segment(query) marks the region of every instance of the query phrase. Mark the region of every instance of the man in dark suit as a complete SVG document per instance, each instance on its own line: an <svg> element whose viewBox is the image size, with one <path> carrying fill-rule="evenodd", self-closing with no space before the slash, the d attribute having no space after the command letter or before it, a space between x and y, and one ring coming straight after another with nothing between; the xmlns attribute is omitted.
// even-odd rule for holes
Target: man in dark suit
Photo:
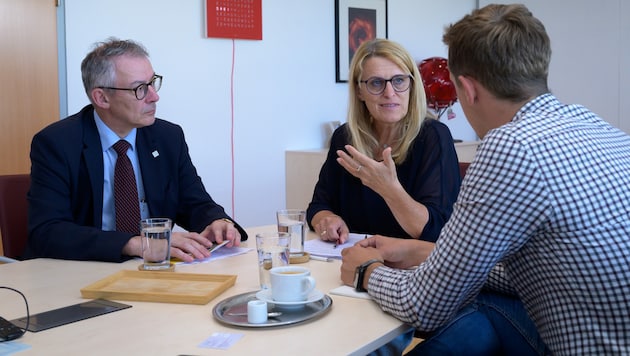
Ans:
<svg viewBox="0 0 630 356"><path fill-rule="evenodd" d="M167 217L189 232L173 232L172 238L171 256L187 261L209 256L208 248L215 242L229 241L228 247L237 245L248 236L207 193L192 163L181 127L154 117L162 78L154 72L146 51L138 42L107 39L87 55L81 66L84 87L91 103L78 113L45 128L33 137L31 149L31 187L28 195L29 205L29 240L25 256L83 260L123 261L133 256L141 256L141 242L138 230L124 231L117 227L114 194L114 173L118 155L112 146L121 139L127 141L131 147L126 151L136 176L139 217Z"/></svg>

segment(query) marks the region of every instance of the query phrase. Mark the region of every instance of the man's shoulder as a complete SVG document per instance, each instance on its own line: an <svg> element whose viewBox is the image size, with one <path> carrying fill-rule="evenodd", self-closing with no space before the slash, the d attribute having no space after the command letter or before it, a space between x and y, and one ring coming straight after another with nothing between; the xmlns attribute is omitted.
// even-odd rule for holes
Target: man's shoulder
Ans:
<svg viewBox="0 0 630 356"><path fill-rule="evenodd" d="M138 142L151 142L154 144L165 145L172 147L179 147L181 143L185 142L185 135L182 127L172 122L162 119L156 118L153 124L143 127L137 129L137 138Z"/></svg>
<svg viewBox="0 0 630 356"><path fill-rule="evenodd" d="M168 131L172 133L173 130L179 131L183 131L182 127L181 126L177 124L163 119L157 118L156 118L153 124L149 126L144 127L141 129L145 129L149 131L157 131L159 132L164 131Z"/></svg>
<svg viewBox="0 0 630 356"><path fill-rule="evenodd" d="M68 137L74 134L75 131L82 130L87 120L93 120L93 108L91 105L87 105L80 111L72 115L52 123L40 130L36 136L49 136L51 135L56 136L60 135L64 137Z"/></svg>

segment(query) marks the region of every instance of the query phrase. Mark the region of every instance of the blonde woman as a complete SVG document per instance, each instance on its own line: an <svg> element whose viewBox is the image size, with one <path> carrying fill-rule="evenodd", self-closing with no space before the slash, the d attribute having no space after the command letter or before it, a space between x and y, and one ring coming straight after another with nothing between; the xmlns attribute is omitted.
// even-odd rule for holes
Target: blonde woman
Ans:
<svg viewBox="0 0 630 356"><path fill-rule="evenodd" d="M310 227L319 234L322 240L343 243L347 241L349 232L374 234L435 241L443 225L449 218L459 190L460 178L456 153L449 128L428 114L424 89L416 63L408 52L398 43L385 39L376 39L362 44L354 55L350 68L349 91L349 105L347 123L339 127L333 134L327 159L322 167L307 214Z"/></svg>

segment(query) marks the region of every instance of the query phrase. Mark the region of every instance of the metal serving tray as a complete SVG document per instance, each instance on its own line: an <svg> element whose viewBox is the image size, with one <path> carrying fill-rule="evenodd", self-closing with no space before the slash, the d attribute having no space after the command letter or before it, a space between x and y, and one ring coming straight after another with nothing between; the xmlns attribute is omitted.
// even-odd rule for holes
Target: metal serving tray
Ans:
<svg viewBox="0 0 630 356"><path fill-rule="evenodd" d="M218 303L213 309L213 316L222 323L234 326L252 328L264 328L284 326L300 323L315 319L329 311L332 304L332 300L328 295L324 294L320 300L297 306L286 306L268 303L268 312L281 312L281 315L268 318L267 322L258 324L252 324L247 321L247 303L252 300L256 300L256 293L259 291L254 291L230 297Z"/></svg>

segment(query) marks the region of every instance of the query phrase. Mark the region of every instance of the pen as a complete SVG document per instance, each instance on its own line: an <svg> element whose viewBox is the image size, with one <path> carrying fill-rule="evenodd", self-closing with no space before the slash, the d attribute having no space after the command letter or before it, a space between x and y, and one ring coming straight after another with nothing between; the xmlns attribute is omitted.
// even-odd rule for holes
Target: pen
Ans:
<svg viewBox="0 0 630 356"><path fill-rule="evenodd" d="M334 244L333 249L336 249L338 247L339 243L338 244L339 240L336 240ZM364 237L364 239L368 239L366 238L370 237L366 234Z"/></svg>
<svg viewBox="0 0 630 356"><path fill-rule="evenodd" d="M327 262L332 262L332 259L330 258L318 256L310 255L310 259L313 260Z"/></svg>
<svg viewBox="0 0 630 356"><path fill-rule="evenodd" d="M217 250L225 245L230 241L226 240L219 244L212 246L209 250L211 253Z"/></svg>

